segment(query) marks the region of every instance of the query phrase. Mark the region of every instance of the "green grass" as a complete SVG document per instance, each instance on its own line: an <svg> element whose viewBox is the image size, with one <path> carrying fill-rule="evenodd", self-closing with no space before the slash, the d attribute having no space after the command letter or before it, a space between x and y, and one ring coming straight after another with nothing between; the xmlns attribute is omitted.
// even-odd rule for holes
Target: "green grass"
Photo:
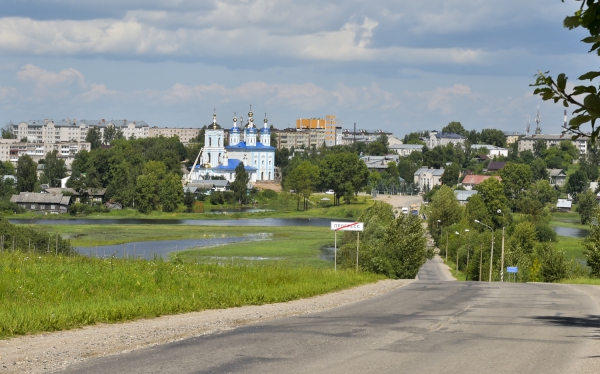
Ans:
<svg viewBox="0 0 600 374"><path fill-rule="evenodd" d="M583 252L584 248L582 242L582 238L577 238L562 236L557 236L557 242L555 248L560 250L564 250L566 256L568 260L573 259L585 259Z"/></svg>
<svg viewBox="0 0 600 374"><path fill-rule="evenodd" d="M155 261L88 258L83 256L68 257L6 252L0 254L0 338L7 338L18 335L68 329L100 323L111 323L200 310L280 302L321 294L375 281L383 277L371 274L317 269L308 267L295 268L272 266L236 266Z"/></svg>
<svg viewBox="0 0 600 374"><path fill-rule="evenodd" d="M593 285L600 285L600 279L598 278L574 278L570 279L565 279L560 281L560 283L568 284L572 284Z"/></svg>
<svg viewBox="0 0 600 374"><path fill-rule="evenodd" d="M318 257L323 246L334 244L334 234L329 228L313 227L286 227L284 228L260 228L260 232L267 232L272 234L271 240L265 241L239 243L215 247L196 249L178 252L177 256L186 262L249 263L257 263L289 267L308 266L316 268L332 268L334 264L322 260ZM260 260L254 260L248 258L263 258Z"/></svg>

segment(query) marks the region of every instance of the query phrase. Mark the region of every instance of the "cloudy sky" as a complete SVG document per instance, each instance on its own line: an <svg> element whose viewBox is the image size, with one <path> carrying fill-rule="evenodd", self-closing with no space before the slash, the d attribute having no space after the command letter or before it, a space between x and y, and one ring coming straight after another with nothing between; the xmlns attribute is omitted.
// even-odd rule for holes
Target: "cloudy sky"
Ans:
<svg viewBox="0 0 600 374"><path fill-rule="evenodd" d="M450 121L459 121L468 129L494 128L522 132L530 115L533 129L536 108L539 104L544 133L559 133L564 109L532 95L532 87L536 71L565 72L571 79L598 67L598 57L587 54L587 46L579 42L585 35L581 30L568 31L561 26L565 16L572 14L579 4L573 0L432 0L370 0L23 0L0 2L0 125L25 120L54 118L145 120L150 126L197 127L210 123L216 107L219 123L229 128L234 111L246 117L250 103L257 119L267 114L271 124L279 128L295 125L295 118L338 116L344 128L382 129L400 136L419 129L440 129Z"/></svg>

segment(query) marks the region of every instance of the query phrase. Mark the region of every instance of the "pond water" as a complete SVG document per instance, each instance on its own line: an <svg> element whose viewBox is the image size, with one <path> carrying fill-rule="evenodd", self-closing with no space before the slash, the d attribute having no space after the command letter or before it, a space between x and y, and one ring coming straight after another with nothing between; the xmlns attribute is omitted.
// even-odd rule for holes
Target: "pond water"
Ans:
<svg viewBox="0 0 600 374"><path fill-rule="evenodd" d="M566 227L552 226L555 231L557 235L562 236L578 238L584 238L588 236L589 234L589 230L585 229L575 228Z"/></svg>
<svg viewBox="0 0 600 374"><path fill-rule="evenodd" d="M85 224L92 225L136 224L159 225L185 225L208 226L233 226L256 227L274 227L299 226L330 227L330 222L334 219L317 218L272 218L250 219L187 219L179 220L157 219L83 219L10 219L10 223L19 224L56 225L81 225ZM351 220L337 219L334 221L351 222Z"/></svg>
<svg viewBox="0 0 600 374"><path fill-rule="evenodd" d="M256 208L238 208L220 209L216 208L218 209L211 209L207 211L207 213L214 214L225 214L246 213L254 213L271 212L276 211L272 209Z"/></svg>
<svg viewBox="0 0 600 374"><path fill-rule="evenodd" d="M168 260L168 254L193 248L203 248L241 242L253 241L270 240L272 236L270 233L257 233L234 237L221 237L190 239L168 240L157 241L135 242L123 244L93 247L77 247L76 250L82 254L91 256L104 258L114 256L120 258L126 257L142 258L152 260L155 255Z"/></svg>

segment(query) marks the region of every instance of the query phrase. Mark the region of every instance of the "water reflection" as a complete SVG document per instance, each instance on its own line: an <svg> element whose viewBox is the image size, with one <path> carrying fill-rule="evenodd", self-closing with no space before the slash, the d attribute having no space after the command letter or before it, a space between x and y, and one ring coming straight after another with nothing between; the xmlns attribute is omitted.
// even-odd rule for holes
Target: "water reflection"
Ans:
<svg viewBox="0 0 600 374"><path fill-rule="evenodd" d="M125 244L91 247L79 247L75 249L82 254L97 257L109 257L114 256L120 258L126 257L141 258L151 260L156 256L168 259L168 254L193 248L204 248L240 242L268 240L272 239L272 234L268 233L259 233L255 234L248 234L243 236L233 237L220 237L193 239L163 240L161 241L133 242Z"/></svg>
<svg viewBox="0 0 600 374"><path fill-rule="evenodd" d="M576 228L565 227L553 226L553 228L557 234L557 235L562 236L578 238L584 238L588 236L589 235L589 231L588 229Z"/></svg>

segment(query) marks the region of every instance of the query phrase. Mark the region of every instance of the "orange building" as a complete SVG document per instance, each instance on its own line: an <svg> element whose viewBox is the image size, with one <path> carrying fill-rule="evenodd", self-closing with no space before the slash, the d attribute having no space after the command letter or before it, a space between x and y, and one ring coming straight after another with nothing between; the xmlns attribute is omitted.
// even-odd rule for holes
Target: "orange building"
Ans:
<svg viewBox="0 0 600 374"><path fill-rule="evenodd" d="M325 132L325 142L327 146L330 146L338 144L338 142L336 138L339 131L336 131L337 124L336 115L326 115L326 118L303 118L297 119L296 124L296 130L321 130Z"/></svg>

